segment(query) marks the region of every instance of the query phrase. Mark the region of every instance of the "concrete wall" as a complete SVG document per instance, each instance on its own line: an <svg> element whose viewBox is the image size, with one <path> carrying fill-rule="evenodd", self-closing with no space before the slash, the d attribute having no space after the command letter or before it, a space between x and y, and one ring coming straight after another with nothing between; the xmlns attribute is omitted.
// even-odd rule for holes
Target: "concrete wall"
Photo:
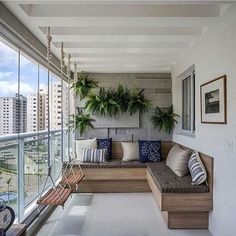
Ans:
<svg viewBox="0 0 236 236"><path fill-rule="evenodd" d="M219 24L213 29L205 34L201 41L191 48L185 54L180 63L176 64L173 69L172 77L173 81L173 101L175 112L181 114L182 110L181 106L182 102L181 89L181 80L176 77L192 65L195 64L196 78L196 133L195 137L189 137L180 133L181 129L181 122L176 129L173 136L173 140L182 144L189 146L214 157L214 207L213 211L210 215L210 230L214 236L230 236L235 235L236 203L236 186L235 182L236 176L236 107L235 103L236 99L236 25L236 7L234 4L228 11ZM200 85L222 75L226 74L228 78L227 83L228 90L227 97L228 102L227 106L228 112L228 124L224 125L216 124L202 124L200 110Z"/></svg>
<svg viewBox="0 0 236 236"><path fill-rule="evenodd" d="M121 84L131 89L134 85L138 88L145 88L145 97L149 99L153 106L158 105L163 108L168 107L172 104L171 85L171 76L169 73L163 74L152 74L154 73L146 74L133 74L123 73L119 74L105 73L99 73L95 74L91 74L91 78L99 82L99 86L107 88L111 87L116 88L120 84ZM128 120L130 115L126 116L128 121L125 123L123 118L124 126L126 128L101 128L92 130L82 137L77 136L77 138L87 138L94 137L103 138L108 136L113 138L113 140L122 141L128 141L140 139L155 139L170 140L171 136L157 130L154 131L150 119L152 108L149 112L139 117L139 128L130 128ZM78 101L77 105L83 107L83 102L81 103ZM136 117L133 118L137 119Z"/></svg>

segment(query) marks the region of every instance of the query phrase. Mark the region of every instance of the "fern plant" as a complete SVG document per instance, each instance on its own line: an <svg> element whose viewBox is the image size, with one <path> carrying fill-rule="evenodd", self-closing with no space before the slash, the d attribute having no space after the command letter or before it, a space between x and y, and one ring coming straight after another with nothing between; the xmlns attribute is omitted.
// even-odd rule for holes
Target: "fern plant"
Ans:
<svg viewBox="0 0 236 236"><path fill-rule="evenodd" d="M72 117L72 118L69 123L69 130L78 130L78 131L81 137L88 129L92 128L93 130L94 126L93 127L92 122L96 120L92 119L90 114L83 113L82 111L79 111L78 114L70 116Z"/></svg>
<svg viewBox="0 0 236 236"><path fill-rule="evenodd" d="M177 122L176 117L178 117L180 116L173 112L173 105L168 108L167 112L162 111L157 105L154 112L154 114L150 119L154 127L154 129L159 128L159 131L163 130L167 133L170 134L173 129L174 129L175 125Z"/></svg>
<svg viewBox="0 0 236 236"><path fill-rule="evenodd" d="M145 113L148 112L148 109L150 105L150 103L146 98L145 100L144 93L144 89L138 90L139 89L134 89L132 93L130 95L130 99L129 103L128 110L130 114L131 115L132 115L139 111L141 115Z"/></svg>
<svg viewBox="0 0 236 236"><path fill-rule="evenodd" d="M117 89L115 93L115 100L116 102L119 106L121 112L123 113L127 112L128 108L129 108L130 98L130 93L127 87L124 87L120 84Z"/></svg>
<svg viewBox="0 0 236 236"><path fill-rule="evenodd" d="M78 78L78 80L72 84L71 89L73 89L75 95L79 95L81 100L82 100L86 97L87 97L91 90L92 89L98 87L98 82L93 80L89 78L89 74L87 74L82 71L79 75Z"/></svg>
<svg viewBox="0 0 236 236"><path fill-rule="evenodd" d="M110 89L106 90L105 89L104 87L101 87L98 94L91 94L89 95L85 106L88 111L94 113L92 114L98 113L102 116L108 115L112 116L118 114L120 110L119 106L115 99L116 94L114 89Z"/></svg>

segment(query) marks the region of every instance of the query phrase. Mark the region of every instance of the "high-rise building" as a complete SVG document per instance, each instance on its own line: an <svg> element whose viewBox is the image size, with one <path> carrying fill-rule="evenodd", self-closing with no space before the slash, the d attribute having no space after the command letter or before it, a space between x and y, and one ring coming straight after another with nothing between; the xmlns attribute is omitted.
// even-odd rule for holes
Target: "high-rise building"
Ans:
<svg viewBox="0 0 236 236"><path fill-rule="evenodd" d="M16 96L14 97L0 97L0 135L5 134L7 134L22 133L27 131L27 100L24 96L16 94Z"/></svg>
<svg viewBox="0 0 236 236"><path fill-rule="evenodd" d="M53 81L50 85L49 92L49 96L50 122L50 129L61 129L61 123L62 109L64 113L64 124L65 123L67 123L66 115L65 114L68 113L68 92L66 88L61 86L61 81L57 80L59 81ZM48 120L48 115L47 117L48 111L48 97L46 92L46 101L45 118L45 122L47 128ZM62 95L63 97L63 104L62 101Z"/></svg>
<svg viewBox="0 0 236 236"><path fill-rule="evenodd" d="M27 96L27 132L30 132L44 130L46 129L45 121L46 107L46 95L42 92L44 91L40 91L38 92L32 93Z"/></svg>

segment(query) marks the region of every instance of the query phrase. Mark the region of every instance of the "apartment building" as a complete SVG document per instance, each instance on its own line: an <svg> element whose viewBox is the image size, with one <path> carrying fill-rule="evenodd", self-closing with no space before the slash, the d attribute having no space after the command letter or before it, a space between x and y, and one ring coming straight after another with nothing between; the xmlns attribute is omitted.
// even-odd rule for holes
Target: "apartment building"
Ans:
<svg viewBox="0 0 236 236"><path fill-rule="evenodd" d="M46 128L45 122L46 106L45 107L46 101L46 94L42 93L42 91L40 92L32 93L27 96L27 131L30 132L41 130L45 130Z"/></svg>
<svg viewBox="0 0 236 236"><path fill-rule="evenodd" d="M0 135L5 134L7 134L22 133L27 131L27 100L24 96L16 94L15 97L0 97Z"/></svg>

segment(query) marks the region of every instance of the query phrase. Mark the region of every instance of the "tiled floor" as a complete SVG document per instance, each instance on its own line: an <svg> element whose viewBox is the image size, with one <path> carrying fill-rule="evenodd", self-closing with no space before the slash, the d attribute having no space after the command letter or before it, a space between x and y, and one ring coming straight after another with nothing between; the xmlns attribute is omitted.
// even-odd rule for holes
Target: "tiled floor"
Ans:
<svg viewBox="0 0 236 236"><path fill-rule="evenodd" d="M151 193L123 193L111 194L73 194L72 198L69 198L64 210L60 206L56 209L38 233L37 236L58 236L62 235L72 236L76 235L83 236L210 236L211 234L206 230L171 230L167 229Z"/></svg>

